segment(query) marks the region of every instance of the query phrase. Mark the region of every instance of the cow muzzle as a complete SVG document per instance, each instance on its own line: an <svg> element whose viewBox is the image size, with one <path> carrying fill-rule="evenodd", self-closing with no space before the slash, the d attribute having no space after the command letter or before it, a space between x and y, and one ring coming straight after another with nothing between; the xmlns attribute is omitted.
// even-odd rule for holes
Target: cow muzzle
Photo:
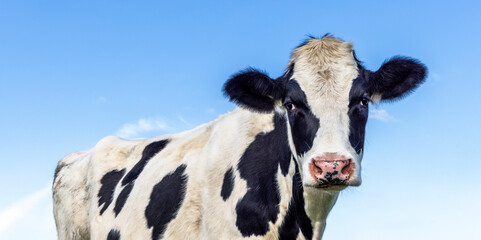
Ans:
<svg viewBox="0 0 481 240"><path fill-rule="evenodd" d="M317 184L316 188L317 187L324 188L341 185L346 185L354 172L354 164L352 159L346 157L341 155L333 154L324 154L326 155L319 156L312 158L310 163L309 168L311 175Z"/></svg>

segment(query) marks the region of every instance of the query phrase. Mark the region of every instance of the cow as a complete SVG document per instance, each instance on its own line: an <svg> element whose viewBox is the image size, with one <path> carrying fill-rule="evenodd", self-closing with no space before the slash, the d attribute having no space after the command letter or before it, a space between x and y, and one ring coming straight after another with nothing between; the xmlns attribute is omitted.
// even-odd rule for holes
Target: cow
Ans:
<svg viewBox="0 0 481 240"><path fill-rule="evenodd" d="M234 110L212 121L185 132L146 139L126 140L115 137L107 137L101 140L90 150L71 154L59 161L54 177L53 188L54 213L59 239L153 239L321 239L326 225L326 218L336 202L340 191L349 186L359 186L361 182L361 161L364 150L365 127L368 117L370 103L389 102L405 97L423 83L426 75L426 67L416 59L398 56L389 59L375 72L365 69L357 59L351 43L326 34L323 38L310 38L292 51L285 73L274 80L262 71L250 68L233 75L224 85L223 91L230 100L238 105Z"/></svg>

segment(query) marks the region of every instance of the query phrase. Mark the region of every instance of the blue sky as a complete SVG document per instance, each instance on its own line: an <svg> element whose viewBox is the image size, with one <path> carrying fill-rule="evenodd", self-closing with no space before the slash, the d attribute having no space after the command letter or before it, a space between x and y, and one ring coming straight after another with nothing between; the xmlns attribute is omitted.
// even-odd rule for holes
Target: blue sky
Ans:
<svg viewBox="0 0 481 240"><path fill-rule="evenodd" d="M376 70L386 58L396 55L413 56L427 65L429 73L426 83L413 94L401 101L373 107L367 129L362 186L344 191L329 217L325 239L481 239L479 216L481 212L480 148L477 142L481 133L481 64L481 3L477 1L178 1L136 1L0 1L0 239L55 239L49 187L57 161L71 152L89 149L101 138L108 135L118 135L130 138L148 137L190 129L234 108L221 94L221 86L230 75L250 65L262 69L274 77L280 76L286 66L290 52L309 35L321 36L330 33L354 44L357 55L368 69Z"/></svg>

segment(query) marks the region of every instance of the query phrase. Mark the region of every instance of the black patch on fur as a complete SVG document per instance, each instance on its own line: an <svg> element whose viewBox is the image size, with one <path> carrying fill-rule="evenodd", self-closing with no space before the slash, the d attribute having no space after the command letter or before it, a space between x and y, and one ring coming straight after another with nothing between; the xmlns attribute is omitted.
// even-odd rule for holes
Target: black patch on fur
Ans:
<svg viewBox="0 0 481 240"><path fill-rule="evenodd" d="M100 215L102 215L104 211L108 208L110 204L113 200L113 196L115 187L118 183L124 174L125 172L125 167L124 169L118 170L113 170L105 174L102 178L100 182L101 183L101 187L98 193L98 202L99 208L103 203L103 207L100 211Z"/></svg>
<svg viewBox="0 0 481 240"><path fill-rule="evenodd" d="M222 187L220 195L221 195L224 201L226 201L230 196L232 192L234 186L233 171L232 167L227 170L224 176Z"/></svg>
<svg viewBox="0 0 481 240"><path fill-rule="evenodd" d="M365 133L365 129L368 117L368 105L361 105L361 100L370 98L367 92L365 81L361 73L357 78L353 80L349 95L349 107L348 114L350 121L350 129L349 140L351 145L359 155L364 146Z"/></svg>
<svg viewBox="0 0 481 240"><path fill-rule="evenodd" d="M296 215L295 210L296 212L296 207L293 200L291 199L289 206L281 226L280 227L278 231L278 239L283 240L296 239L300 230L300 229L297 222Z"/></svg>
<svg viewBox="0 0 481 240"><path fill-rule="evenodd" d="M144 149L141 158L127 174L122 181L122 185L124 187L117 198L115 205L114 210L116 216L119 214L126 202L134 186L135 181L143 170L146 165L151 158L162 150L166 146L169 141L168 139L164 140L153 142L147 145Z"/></svg>
<svg viewBox="0 0 481 240"><path fill-rule="evenodd" d="M288 82L286 88L286 95L284 99L284 104L291 103L295 105L295 109L288 112L289 120L293 141L298 155L304 154L311 149L314 139L318 130L320 126L319 120L311 111L305 94L300 87L296 80L293 79Z"/></svg>
<svg viewBox="0 0 481 240"><path fill-rule="evenodd" d="M122 181L122 186L124 186L129 183L135 181L140 174L143 170L145 166L152 157L159 152L166 146L169 141L167 138L166 140L164 140L153 142L147 145L143 151L141 159L137 163L134 167L130 170Z"/></svg>
<svg viewBox="0 0 481 240"><path fill-rule="evenodd" d="M233 75L225 84L223 88L224 94L229 97L230 101L234 102L239 105L247 108L253 111L264 112L270 112L274 110L274 103L276 99L281 99L283 91L277 83L266 74L252 68L250 68Z"/></svg>
<svg viewBox="0 0 481 240"><path fill-rule="evenodd" d="M246 180L248 189L243 198L239 200L236 206L237 217L236 222L237 227L244 237L255 235L258 236L264 235L269 230L269 221L273 223L277 220L277 215L280 211L278 206L280 199L276 175L280 165L282 171L287 173L291 159L291 154L288 143L286 120L281 116L274 114L274 130L267 133L260 133L256 136L254 141L249 145L241 157L237 166L241 178Z"/></svg>
<svg viewBox="0 0 481 240"><path fill-rule="evenodd" d="M283 240L286 239L296 239L298 234L300 230L306 239L312 239L313 231L313 227L310 220L307 215L305 211L304 206L303 187L297 163L296 164L296 171L293 177L293 190L292 195L286 215L282 224L278 231L279 239Z"/></svg>
<svg viewBox="0 0 481 240"><path fill-rule="evenodd" d="M109 234L108 232L107 240L120 240L120 231L116 229L111 229L113 230L110 230Z"/></svg>
<svg viewBox="0 0 481 240"><path fill-rule="evenodd" d="M176 215L181 206L184 199L188 177L184 173L187 165L181 164L175 171L168 174L158 183L154 186L151 194L149 203L145 210L145 214L147 221L148 228L153 228L152 236L152 240L161 239L168 224Z"/></svg>
<svg viewBox="0 0 481 240"><path fill-rule="evenodd" d="M371 72L366 70L365 75L368 89L371 94L378 93L382 94L382 100L393 100L403 98L412 92L423 83L426 76L427 70L425 66L417 60L405 57L401 57L394 57L383 63L379 70L375 72Z"/></svg>
<svg viewBox="0 0 481 240"><path fill-rule="evenodd" d="M115 216L119 216L118 215L122 209L126 202L133 188L134 184L134 182L130 182L125 186L124 187L118 196L114 207Z"/></svg>

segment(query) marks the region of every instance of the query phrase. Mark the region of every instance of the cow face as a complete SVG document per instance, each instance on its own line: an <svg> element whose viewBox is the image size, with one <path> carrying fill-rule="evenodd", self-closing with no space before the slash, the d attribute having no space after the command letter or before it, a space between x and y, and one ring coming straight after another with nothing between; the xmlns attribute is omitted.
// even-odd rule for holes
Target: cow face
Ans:
<svg viewBox="0 0 481 240"><path fill-rule="evenodd" d="M293 51L286 74L274 80L256 69L249 69L233 76L224 86L224 90L231 100L253 111L262 112L273 112L284 116L288 125L288 133L290 149L301 171L301 176L304 186L335 190L340 190L348 186L357 186L361 184L360 166L364 147L365 128L368 116L369 102L375 102L396 100L411 92L424 81L426 68L416 60L400 57L395 57L384 63L378 71L372 72L363 68L355 58L351 43L345 42L333 37L324 37L320 39L310 39Z"/></svg>

